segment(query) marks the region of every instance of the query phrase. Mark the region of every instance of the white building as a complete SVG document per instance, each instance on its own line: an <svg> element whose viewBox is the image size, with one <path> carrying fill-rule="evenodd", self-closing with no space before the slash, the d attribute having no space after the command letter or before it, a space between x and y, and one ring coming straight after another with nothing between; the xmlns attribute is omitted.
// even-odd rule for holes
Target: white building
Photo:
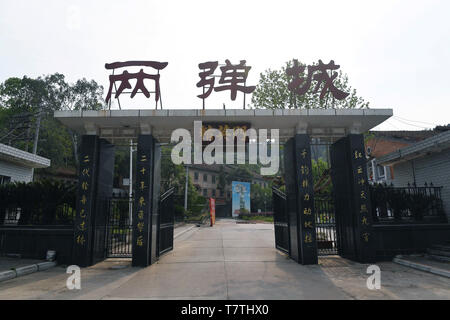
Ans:
<svg viewBox="0 0 450 320"><path fill-rule="evenodd" d="M34 168L44 168L50 166L50 159L45 158L4 144L0 144L0 185L12 182L33 182L33 176Z"/></svg>

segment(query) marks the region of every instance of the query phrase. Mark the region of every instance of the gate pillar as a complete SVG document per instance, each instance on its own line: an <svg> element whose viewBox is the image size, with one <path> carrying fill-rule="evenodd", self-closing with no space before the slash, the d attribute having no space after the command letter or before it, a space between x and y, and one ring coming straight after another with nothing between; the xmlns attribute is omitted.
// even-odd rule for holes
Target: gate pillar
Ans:
<svg viewBox="0 0 450 320"><path fill-rule="evenodd" d="M312 173L310 147L310 138L308 134L297 134L286 142L284 152L285 174L285 178L290 241L290 257L299 263L306 265L318 263L315 224L314 201L314 197Z"/></svg>
<svg viewBox="0 0 450 320"><path fill-rule="evenodd" d="M370 193L368 187L366 162L364 144L364 139L362 134L350 134L346 137L342 138L333 144L330 151L331 158L332 180L335 196L336 223L339 253L343 257L362 263L371 262L375 261L375 253L373 245L372 219L370 201Z"/></svg>
<svg viewBox="0 0 450 320"><path fill-rule="evenodd" d="M74 245L72 255L72 263L81 267L86 267L91 265L91 261L93 242L93 217L95 209L95 201L96 193L95 193L97 181L96 177L97 173L98 157L98 136L94 135L83 135L81 143L80 158L79 178L77 196L77 209L74 221Z"/></svg>
<svg viewBox="0 0 450 320"><path fill-rule="evenodd" d="M152 135L139 135L137 147L135 190L135 201L133 211L133 223L132 266L138 266L145 267L154 263L157 259L157 240L158 232L157 228L158 222L158 201L160 186L160 148Z"/></svg>
<svg viewBox="0 0 450 320"><path fill-rule="evenodd" d="M74 219L74 244L72 254L72 263L82 267L87 267L104 258L104 252L95 243L103 243L104 235L96 234L96 226L103 225L102 215L104 215L102 208L102 198L109 196L112 192L114 161L114 146L110 144L104 139L100 139L95 135L83 135L81 140L80 159L79 178L77 196L77 208L76 215Z"/></svg>

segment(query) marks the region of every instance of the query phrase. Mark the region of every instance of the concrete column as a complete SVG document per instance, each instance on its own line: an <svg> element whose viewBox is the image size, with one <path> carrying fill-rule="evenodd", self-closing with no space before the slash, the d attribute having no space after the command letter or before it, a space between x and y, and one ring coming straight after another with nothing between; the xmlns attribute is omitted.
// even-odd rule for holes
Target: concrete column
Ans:
<svg viewBox="0 0 450 320"><path fill-rule="evenodd" d="M136 168L135 191L133 218L133 254L132 265L145 267L157 261L158 231L158 208L160 177L160 150L155 139L150 135L139 135L137 147Z"/></svg>
<svg viewBox="0 0 450 320"><path fill-rule="evenodd" d="M92 253L94 233L94 228L93 223L95 214L96 202L97 176L98 155L99 141L98 136L94 135L83 135L82 139L80 155L80 166L77 199L77 209L74 221L74 244L72 256L72 263L81 267L86 267L92 265Z"/></svg>
<svg viewBox="0 0 450 320"><path fill-rule="evenodd" d="M373 240L372 221L370 195L367 177L367 171L363 135L359 134L351 134L334 143L331 147L331 156L332 178L335 196L336 223L338 240L339 254L346 258L363 263L369 262L373 262L375 258L375 254L373 246Z"/></svg>
<svg viewBox="0 0 450 320"><path fill-rule="evenodd" d="M285 177L290 240L290 257L299 263L306 265L318 263L315 223L314 196L313 185L311 161L310 138L309 134L296 134L295 137L290 139L285 145L284 162L285 160Z"/></svg>

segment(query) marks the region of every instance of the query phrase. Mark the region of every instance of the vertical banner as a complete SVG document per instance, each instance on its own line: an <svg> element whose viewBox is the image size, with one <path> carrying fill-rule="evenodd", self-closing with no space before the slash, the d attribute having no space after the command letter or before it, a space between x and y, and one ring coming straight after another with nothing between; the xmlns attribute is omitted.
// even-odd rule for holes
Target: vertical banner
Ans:
<svg viewBox="0 0 450 320"><path fill-rule="evenodd" d="M350 156L351 160L352 184L352 193L355 230L356 255L359 262L370 262L374 261L375 255L372 238L373 236L371 228L372 222L371 210L369 196L369 188L367 180L367 173L364 144L364 137L360 134L351 134L348 136L349 142Z"/></svg>
<svg viewBox="0 0 450 320"><path fill-rule="evenodd" d="M214 198L210 198L209 200L210 210L210 225L211 227L214 226L215 222L215 200Z"/></svg>
<svg viewBox="0 0 450 320"><path fill-rule="evenodd" d="M153 178L153 151L154 143L152 135L139 135L138 140L136 162L136 172L133 215L133 243L132 248L133 252L132 265L145 267L150 264L150 236L152 201L153 199L151 195Z"/></svg>
<svg viewBox="0 0 450 320"><path fill-rule="evenodd" d="M77 209L74 221L74 245L72 259L72 263L82 267L86 267L92 264L93 228L93 217L95 214L97 179L98 136L92 135L82 135L80 158L80 167L77 197Z"/></svg>
<svg viewBox="0 0 450 320"><path fill-rule="evenodd" d="M250 201L250 189L251 187L249 182L232 181L232 217L237 217L240 215L251 214Z"/></svg>

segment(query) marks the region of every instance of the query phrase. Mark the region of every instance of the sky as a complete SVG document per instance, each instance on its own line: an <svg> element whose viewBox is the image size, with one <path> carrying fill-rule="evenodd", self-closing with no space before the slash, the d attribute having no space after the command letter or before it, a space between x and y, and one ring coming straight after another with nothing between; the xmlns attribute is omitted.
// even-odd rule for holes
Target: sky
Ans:
<svg viewBox="0 0 450 320"><path fill-rule="evenodd" d="M203 101L197 97L202 91L195 86L199 79L198 63L209 61L224 63L227 58L235 65L244 59L251 68L246 85L256 85L261 72L268 69L278 69L294 58L308 64L322 60L326 63L333 59L349 77L350 85L370 104L370 108L392 108L395 116L374 129L378 130L420 130L450 123L450 1L397 1L393 0L361 1L262 1L236 0L220 1L167 1L131 0L125 1L103 0L89 1L33 0L2 0L0 4L0 81L13 77L35 77L56 72L64 74L70 83L82 78L94 79L105 87L105 97L109 84L109 70L105 70L105 63L133 60L152 60L170 63L161 73L161 90L164 109L200 109ZM229 92L214 92L206 101L206 109L242 108L242 94L235 101L231 101ZM154 108L154 100L121 98L122 109ZM252 98L247 94L247 103Z"/></svg>

